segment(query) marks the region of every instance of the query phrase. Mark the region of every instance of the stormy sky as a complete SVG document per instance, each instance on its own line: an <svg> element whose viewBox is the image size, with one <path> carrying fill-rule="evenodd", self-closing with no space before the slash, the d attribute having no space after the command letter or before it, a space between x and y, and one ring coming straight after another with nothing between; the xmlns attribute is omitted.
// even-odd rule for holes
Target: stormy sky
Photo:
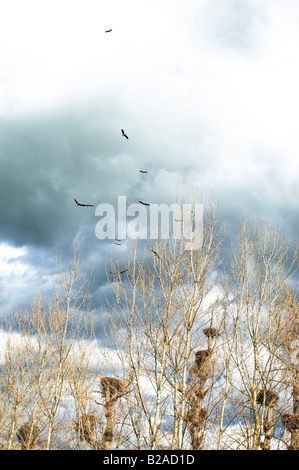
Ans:
<svg viewBox="0 0 299 470"><path fill-rule="evenodd" d="M126 196L128 204L142 200L152 203L174 203L178 194L191 187L202 196L204 205L211 197L218 201L221 217L227 224L236 225L243 215L265 217L273 224L279 223L288 236L298 242L299 174L299 133L298 129L299 99L299 3L295 0L153 0L105 0L10 0L1 6L0 33L0 315L32 300L33 295L51 288L52 277L56 272L56 255L67 256L74 240L80 241L95 272L93 295L96 303L100 297L100 288L106 283L105 264L116 246L106 240L98 240L95 234L96 223L95 208L103 202L117 206L118 196ZM73 199L93 204L94 208L77 208ZM127 141L121 134L122 127L130 137ZM139 169L149 170L147 175L140 174Z"/></svg>

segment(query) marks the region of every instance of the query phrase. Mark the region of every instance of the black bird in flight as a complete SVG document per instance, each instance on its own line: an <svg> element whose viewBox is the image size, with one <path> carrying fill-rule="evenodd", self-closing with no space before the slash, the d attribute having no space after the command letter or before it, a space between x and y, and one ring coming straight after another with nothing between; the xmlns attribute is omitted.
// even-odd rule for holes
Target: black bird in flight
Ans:
<svg viewBox="0 0 299 470"><path fill-rule="evenodd" d="M118 272L111 272L111 274L115 275L119 275L124 273L128 271L128 269L124 269L126 270L123 270L117 273Z"/></svg>
<svg viewBox="0 0 299 470"><path fill-rule="evenodd" d="M123 129L121 129L122 135L123 136L127 139L129 139L127 135L126 134Z"/></svg>
<svg viewBox="0 0 299 470"><path fill-rule="evenodd" d="M148 171L143 170L139 170L140 173L148 173Z"/></svg>
<svg viewBox="0 0 299 470"><path fill-rule="evenodd" d="M74 199L75 203L76 201L77 207L79 206L84 207L94 207L93 205L89 204L83 204L79 203L76 199Z"/></svg>
<svg viewBox="0 0 299 470"><path fill-rule="evenodd" d="M127 269L120 271L119 274L122 274L128 271L128 269Z"/></svg>
<svg viewBox="0 0 299 470"><path fill-rule="evenodd" d="M142 205L149 206L150 204L140 201L138 202L142 204Z"/></svg>
<svg viewBox="0 0 299 470"><path fill-rule="evenodd" d="M108 33L112 31L112 29L108 29L110 30L107 30L104 32Z"/></svg>
<svg viewBox="0 0 299 470"><path fill-rule="evenodd" d="M121 243L115 242L114 243L114 244L119 245L121 245Z"/></svg>
<svg viewBox="0 0 299 470"><path fill-rule="evenodd" d="M160 258L159 254L151 248L151 250L153 253L153 254L159 258Z"/></svg>

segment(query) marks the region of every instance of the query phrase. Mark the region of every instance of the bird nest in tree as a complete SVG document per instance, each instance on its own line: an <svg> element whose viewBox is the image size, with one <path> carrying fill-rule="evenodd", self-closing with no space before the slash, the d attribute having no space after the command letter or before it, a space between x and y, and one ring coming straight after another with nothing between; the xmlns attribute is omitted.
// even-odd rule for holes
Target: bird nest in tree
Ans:
<svg viewBox="0 0 299 470"><path fill-rule="evenodd" d="M195 353L195 364L199 370L203 367L207 365L208 362L211 355L211 351L208 349L206 350L200 350L196 352Z"/></svg>
<svg viewBox="0 0 299 470"><path fill-rule="evenodd" d="M25 424L21 426L18 430L16 434L20 442L23 449L31 449L33 446L40 432L40 428L36 425L32 425L31 423L25 423Z"/></svg>
<svg viewBox="0 0 299 470"><path fill-rule="evenodd" d="M203 333L209 338L214 338L219 336L220 335L219 330L215 328L210 327L208 328L203 329Z"/></svg>
<svg viewBox="0 0 299 470"><path fill-rule="evenodd" d="M113 377L102 377L100 380L101 385L104 396L107 393L109 393L110 397L114 397L114 398L118 397L124 393L125 389L125 383L123 380Z"/></svg>
<svg viewBox="0 0 299 470"><path fill-rule="evenodd" d="M262 389L258 391L257 396L257 402L262 405L265 405L266 407L273 406L277 403L278 399L278 393L274 391Z"/></svg>
<svg viewBox="0 0 299 470"><path fill-rule="evenodd" d="M191 408L186 415L186 418L185 418L187 422L189 427L193 428L194 427L199 427L202 425L208 414L206 409L204 408Z"/></svg>
<svg viewBox="0 0 299 470"><path fill-rule="evenodd" d="M75 424L74 428L78 435L81 440L84 440L89 441L95 430L97 421L97 417L92 414L82 414Z"/></svg>
<svg viewBox="0 0 299 470"><path fill-rule="evenodd" d="M112 442L113 438L113 430L111 429L106 429L103 434L103 440L105 440L107 442Z"/></svg>
<svg viewBox="0 0 299 470"><path fill-rule="evenodd" d="M290 415L291 414L284 414L281 418L281 420L284 425L288 430L289 431L298 430L299 428L299 413L298 413Z"/></svg>

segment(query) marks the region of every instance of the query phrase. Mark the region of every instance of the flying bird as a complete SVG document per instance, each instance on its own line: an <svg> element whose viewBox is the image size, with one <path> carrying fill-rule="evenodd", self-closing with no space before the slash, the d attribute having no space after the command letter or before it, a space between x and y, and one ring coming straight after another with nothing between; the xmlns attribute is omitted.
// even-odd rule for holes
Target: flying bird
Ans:
<svg viewBox="0 0 299 470"><path fill-rule="evenodd" d="M148 171L143 170L139 170L140 173L148 173Z"/></svg>
<svg viewBox="0 0 299 470"><path fill-rule="evenodd" d="M108 29L110 30L107 30L104 32L108 33L112 31L112 29Z"/></svg>
<svg viewBox="0 0 299 470"><path fill-rule="evenodd" d="M142 204L142 205L149 206L150 204L140 201L138 202Z"/></svg>
<svg viewBox="0 0 299 470"><path fill-rule="evenodd" d="M117 273L118 272L111 272L112 275L119 275L124 273L128 271L128 269L124 269L126 270L123 270Z"/></svg>
<svg viewBox="0 0 299 470"><path fill-rule="evenodd" d="M76 199L74 199L75 203L76 201L77 207L79 206L84 207L94 207L93 205L89 204L83 204L79 203Z"/></svg>
<svg viewBox="0 0 299 470"><path fill-rule="evenodd" d="M127 139L129 139L127 135L126 134L123 129L121 129L122 135L123 136Z"/></svg>
<svg viewBox="0 0 299 470"><path fill-rule="evenodd" d="M153 253L153 254L159 258L160 258L159 254L151 248L151 250Z"/></svg>
<svg viewBox="0 0 299 470"><path fill-rule="evenodd" d="M119 245L121 245L121 243L114 242L114 244Z"/></svg>
<svg viewBox="0 0 299 470"><path fill-rule="evenodd" d="M122 274L128 271L128 269L127 269L120 271L119 274Z"/></svg>

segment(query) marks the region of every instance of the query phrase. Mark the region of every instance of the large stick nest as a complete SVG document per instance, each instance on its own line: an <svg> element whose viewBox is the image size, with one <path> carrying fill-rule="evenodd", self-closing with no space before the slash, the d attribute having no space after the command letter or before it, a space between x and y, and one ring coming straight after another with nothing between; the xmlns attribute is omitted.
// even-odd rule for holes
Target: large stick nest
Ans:
<svg viewBox="0 0 299 470"><path fill-rule="evenodd" d="M190 429L199 428L203 423L207 417L208 414L206 409L204 408L191 408L186 415L185 419L188 425L189 430Z"/></svg>
<svg viewBox="0 0 299 470"><path fill-rule="evenodd" d="M39 426L35 425L30 424L32 423L27 422L19 428L16 434L18 439L20 442L23 448L27 448L28 450L32 448L40 432Z"/></svg>
<svg viewBox="0 0 299 470"><path fill-rule="evenodd" d="M116 399L122 395L123 395L125 391L126 385L125 381L122 380L114 377L102 377L100 380L102 391L105 396L108 393L110 397Z"/></svg>
<svg viewBox="0 0 299 470"><path fill-rule="evenodd" d="M199 369L207 364L211 355L211 351L208 349L206 350L200 350L196 352L195 353L195 363L198 368Z"/></svg>
<svg viewBox="0 0 299 470"><path fill-rule="evenodd" d="M209 338L214 338L219 336L220 334L219 330L215 328L210 327L208 328L203 329L203 333Z"/></svg>
<svg viewBox="0 0 299 470"><path fill-rule="evenodd" d="M262 389L258 391L257 396L257 402L262 405L265 405L266 407L273 406L277 403L279 397L277 392L272 390L268 390Z"/></svg>

